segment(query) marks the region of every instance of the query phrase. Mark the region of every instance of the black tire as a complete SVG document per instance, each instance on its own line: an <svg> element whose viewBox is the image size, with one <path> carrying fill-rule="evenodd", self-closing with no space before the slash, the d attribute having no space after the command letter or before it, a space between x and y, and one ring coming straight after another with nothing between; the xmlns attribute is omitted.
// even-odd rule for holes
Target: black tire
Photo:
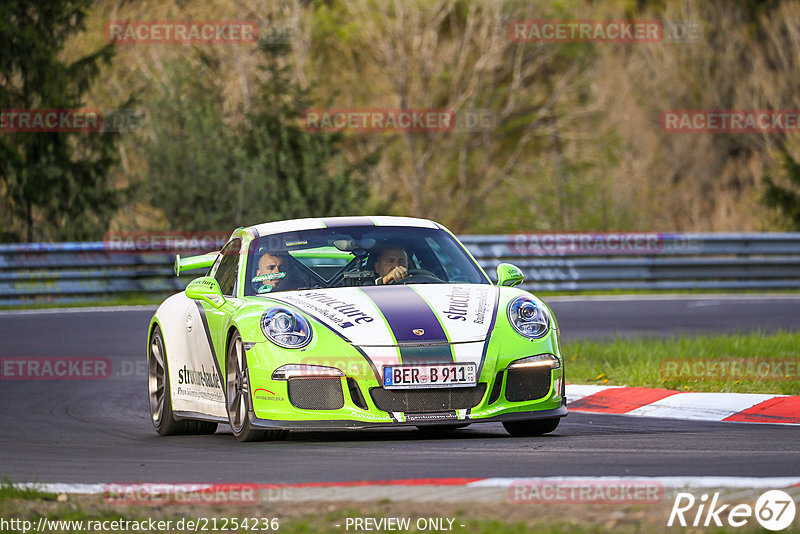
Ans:
<svg viewBox="0 0 800 534"><path fill-rule="evenodd" d="M443 424L421 425L417 426L418 430L423 433L431 433L448 432L468 427L472 423L461 423L457 424Z"/></svg>
<svg viewBox="0 0 800 534"><path fill-rule="evenodd" d="M157 325L151 333L148 354L148 397L151 419L158 434L163 436L174 435L188 435L213 434L217 429L218 423L195 420L176 420L172 408L170 382L168 378L168 363L162 333Z"/></svg>
<svg viewBox="0 0 800 534"><path fill-rule="evenodd" d="M560 422L560 418L550 418L546 419L542 419L518 421L504 422L503 425L508 433L515 437L525 437L540 436L555 431Z"/></svg>
<svg viewBox="0 0 800 534"><path fill-rule="evenodd" d="M270 441L284 440L289 431L277 429L273 430L256 429L251 426L249 416L251 409L251 399L247 368L247 360L241 337L237 330L229 341L226 358L226 403L231 430L236 439L243 442L272 440Z"/></svg>

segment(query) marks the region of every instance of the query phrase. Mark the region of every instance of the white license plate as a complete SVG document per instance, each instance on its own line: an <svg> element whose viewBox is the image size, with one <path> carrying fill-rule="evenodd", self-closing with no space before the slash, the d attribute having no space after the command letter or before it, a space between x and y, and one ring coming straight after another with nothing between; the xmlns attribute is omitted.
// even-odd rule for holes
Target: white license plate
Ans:
<svg viewBox="0 0 800 534"><path fill-rule="evenodd" d="M383 367L383 386L388 389L397 388L418 388L452 386L473 386L477 384L476 373L476 365L472 363L454 363L441 365L409 365L387 366Z"/></svg>

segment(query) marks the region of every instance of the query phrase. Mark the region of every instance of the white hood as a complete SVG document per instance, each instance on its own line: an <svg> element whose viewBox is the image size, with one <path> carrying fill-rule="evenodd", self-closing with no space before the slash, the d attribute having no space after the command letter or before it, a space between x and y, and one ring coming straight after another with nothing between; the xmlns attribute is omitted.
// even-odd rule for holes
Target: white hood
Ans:
<svg viewBox="0 0 800 534"><path fill-rule="evenodd" d="M486 284L417 284L305 290L272 294L269 298L290 304L320 321L353 344L361 347L380 346L395 346L410 343L460 343L485 341L494 321L499 292L497 287Z"/></svg>

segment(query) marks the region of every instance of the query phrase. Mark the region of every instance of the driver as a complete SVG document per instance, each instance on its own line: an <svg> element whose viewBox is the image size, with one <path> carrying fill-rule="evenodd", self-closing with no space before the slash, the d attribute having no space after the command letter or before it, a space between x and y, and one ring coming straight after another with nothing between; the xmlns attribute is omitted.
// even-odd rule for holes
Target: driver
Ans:
<svg viewBox="0 0 800 534"><path fill-rule="evenodd" d="M375 285L392 284L408 277L408 256L405 250L398 246L391 246L381 250L376 257L374 269L377 276L375 281Z"/></svg>
<svg viewBox="0 0 800 534"><path fill-rule="evenodd" d="M257 267L256 276L253 280L253 282L260 285L257 290L258 293L264 293L274 291L280 289L285 282L285 278L287 274L286 261L285 256L273 254L266 252L259 259Z"/></svg>

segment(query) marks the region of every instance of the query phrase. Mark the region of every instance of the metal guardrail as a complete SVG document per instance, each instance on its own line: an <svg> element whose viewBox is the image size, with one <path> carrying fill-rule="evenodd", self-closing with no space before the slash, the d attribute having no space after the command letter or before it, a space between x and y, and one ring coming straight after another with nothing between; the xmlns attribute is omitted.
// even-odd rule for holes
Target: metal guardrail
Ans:
<svg viewBox="0 0 800 534"><path fill-rule="evenodd" d="M514 263L525 272L526 280L521 287L534 292L541 291L726 289L800 289L800 233L753 233L731 234L709 233L680 234L537 234L466 236L459 237L490 276L494 277L496 265L502 262ZM182 290L200 272L188 273L176 278L173 271L174 254L109 252L103 242L84 243L41 243L0 245L0 306L38 302L63 302L101 300L124 293L166 294Z"/></svg>
<svg viewBox="0 0 800 534"><path fill-rule="evenodd" d="M800 289L800 233L719 233L659 234L646 233L642 234L550 234L466 236L460 238L487 272L492 274L499 262L512 262L525 272L526 280L522 287L531 291L652 290L720 289L725 290L758 289Z"/></svg>
<svg viewBox="0 0 800 534"><path fill-rule="evenodd" d="M108 252L104 242L88 242L84 243L41 243L0 245L0 305L11 305L36 302L71 302L103 300L116 295L146 293L164 294L181 291L198 273L176 277L173 270L174 254L137 254Z"/></svg>

